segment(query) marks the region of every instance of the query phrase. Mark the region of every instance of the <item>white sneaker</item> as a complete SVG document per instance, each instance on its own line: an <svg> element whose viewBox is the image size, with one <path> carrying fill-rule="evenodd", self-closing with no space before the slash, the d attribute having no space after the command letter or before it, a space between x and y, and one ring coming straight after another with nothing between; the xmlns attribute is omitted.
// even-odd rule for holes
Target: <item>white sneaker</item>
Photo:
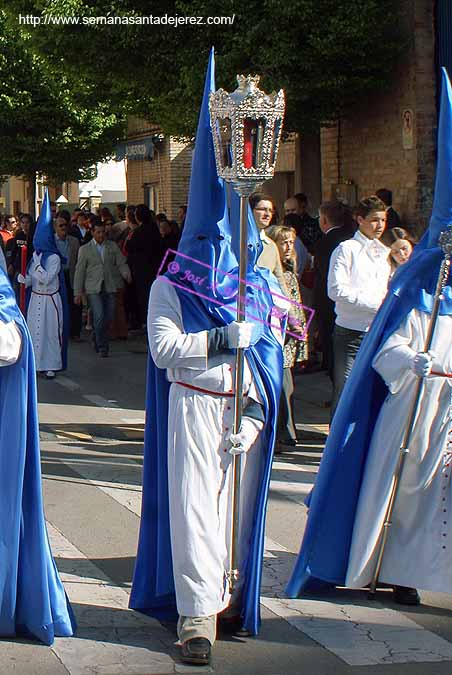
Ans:
<svg viewBox="0 0 452 675"><path fill-rule="evenodd" d="M47 379L54 379L56 375L54 371L50 370L46 372L45 375Z"/></svg>

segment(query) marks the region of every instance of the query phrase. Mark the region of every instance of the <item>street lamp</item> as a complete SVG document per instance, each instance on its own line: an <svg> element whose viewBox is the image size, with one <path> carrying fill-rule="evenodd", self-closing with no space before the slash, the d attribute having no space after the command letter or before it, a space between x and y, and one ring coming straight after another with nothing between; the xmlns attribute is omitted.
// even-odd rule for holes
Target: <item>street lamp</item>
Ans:
<svg viewBox="0 0 452 675"><path fill-rule="evenodd" d="M269 95L258 88L260 76L237 75L238 88L231 94L222 89L211 93L209 99L210 117L218 176L231 184L240 197L240 238L239 283L237 305L237 321L245 321L246 295L246 277L248 257L248 197L259 185L273 177L281 135L285 104L284 90ZM238 554L241 454L234 454L232 467L233 483L232 518L230 549L230 567L228 578L231 594L239 575ZM235 378L234 419L234 434L238 433L242 419L243 402L244 350L237 349Z"/></svg>
<svg viewBox="0 0 452 675"><path fill-rule="evenodd" d="M69 203L67 198L63 195L60 195L56 200L56 202L55 202L59 210L60 209Z"/></svg>
<svg viewBox="0 0 452 675"><path fill-rule="evenodd" d="M90 195L89 191L85 189L80 192L79 197L79 205L81 209L85 209L89 207L89 199Z"/></svg>

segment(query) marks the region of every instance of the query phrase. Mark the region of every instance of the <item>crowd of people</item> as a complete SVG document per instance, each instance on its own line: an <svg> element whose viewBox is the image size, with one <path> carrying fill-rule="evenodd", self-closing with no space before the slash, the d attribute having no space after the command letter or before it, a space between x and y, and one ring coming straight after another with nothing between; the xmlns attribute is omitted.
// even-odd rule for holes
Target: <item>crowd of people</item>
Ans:
<svg viewBox="0 0 452 675"><path fill-rule="evenodd" d="M308 214L308 196L300 193L284 201L284 213L280 215L271 196L260 193L251 194L250 203L260 235L263 249L257 264L272 271L279 283L282 293L304 306L315 310L314 319L307 325L303 310L299 310L297 329L292 324L291 310L288 317L288 329L292 329L284 347L284 371L276 453L282 452L296 445L292 398L293 386L292 370L302 373L321 368L327 371L333 385L333 399L330 403L332 416L362 340L386 294L389 282L399 266L406 263L416 243L415 237L400 226L400 217L391 205L392 195L388 189L382 189L376 194L361 200L353 209L338 200L320 204L318 220ZM300 332L298 339L292 334L294 329Z"/></svg>
<svg viewBox="0 0 452 675"><path fill-rule="evenodd" d="M185 215L185 205L179 208L180 222L168 219L164 213L156 214L143 204L135 205L117 204L115 217L106 206L96 214L77 208L71 213L65 209L52 214L53 240L45 244L45 250L52 255L43 267L36 251L36 224L29 214L5 215L0 223L0 263L10 279L19 300L22 286L32 291L22 303L22 311L26 313L34 342L37 370L51 380L64 366L65 358L61 356L63 341L63 306L67 300L67 332L72 341L81 341L83 329L91 333L93 348L102 358L109 356L109 339L125 339L130 335L145 334L150 287L161 267L163 271L174 256L170 251L177 248ZM61 271L64 277L65 299L55 293L61 286L59 276ZM46 311L55 302L59 303L55 313Z"/></svg>
<svg viewBox="0 0 452 675"><path fill-rule="evenodd" d="M398 267L408 260L416 241L412 234L402 228L400 218L392 206L392 192L381 188L373 197L361 200L354 210L337 200L320 204L318 219L309 215L307 195L300 193L286 199L280 216L271 196L254 192L249 201L260 235L262 251L256 264L273 272L283 293L298 304L315 310L315 319L307 325L307 315L294 304L289 314L289 328L299 333L299 339L288 337L284 350L284 373L278 429L278 453L296 444L292 397L294 369L301 374L319 367L318 359L331 378L334 389L332 407L333 414L359 345L385 294L388 282ZM81 209L58 211L54 217L55 242L64 276L68 306L70 339L80 341L83 328L91 332L93 348L102 357L109 356L109 339L126 339L129 335L144 334L151 285L159 272L165 272L177 249L185 221L186 206L179 207L179 221L168 219L165 213L156 214L143 204L135 205L117 204L115 217L106 206L97 215ZM0 244L4 259L4 267L19 295L20 281L32 286L37 261L33 260L35 224L29 214L5 215L0 228ZM54 353L58 347L36 336L37 369L51 379L63 366L63 360ZM57 269L50 275L33 301L41 306L45 304L45 292L52 293L59 274L58 260L53 258ZM31 306L31 322L38 313Z"/></svg>

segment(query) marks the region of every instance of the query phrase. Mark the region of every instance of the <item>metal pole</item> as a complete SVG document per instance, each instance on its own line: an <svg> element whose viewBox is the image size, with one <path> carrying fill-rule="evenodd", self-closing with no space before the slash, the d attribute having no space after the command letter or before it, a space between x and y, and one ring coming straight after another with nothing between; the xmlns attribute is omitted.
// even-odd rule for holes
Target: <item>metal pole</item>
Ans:
<svg viewBox="0 0 452 675"><path fill-rule="evenodd" d="M230 550L230 569L228 575L230 593L233 592L235 584L239 577L238 558L240 527L240 491L241 469L241 454L235 454L232 459L232 481L233 485L232 500L232 516ZM248 254L248 197L240 194L240 250L238 296L237 305L237 322L245 321L246 303L246 278ZM243 408L244 349L237 349L234 388L234 412L233 433L237 434L240 430Z"/></svg>
<svg viewBox="0 0 452 675"><path fill-rule="evenodd" d="M373 577L370 586L369 594L372 599L375 595L389 533L389 529L392 524L391 518L395 505L406 458L411 449L409 447L411 442L420 401L423 389L424 382L424 378L419 378L416 388L406 430L401 444L399 460L394 474L392 487L382 532L380 538L376 565ZM450 270L450 252L446 252L443 260L441 264L436 287L431 317L423 351L428 352L431 347L440 307L441 295L448 278Z"/></svg>
<svg viewBox="0 0 452 675"><path fill-rule="evenodd" d="M27 245L24 241L20 248L20 267L21 273L25 278L27 269ZM26 292L25 282L20 285L20 299L19 301L20 305L20 309L25 316Z"/></svg>

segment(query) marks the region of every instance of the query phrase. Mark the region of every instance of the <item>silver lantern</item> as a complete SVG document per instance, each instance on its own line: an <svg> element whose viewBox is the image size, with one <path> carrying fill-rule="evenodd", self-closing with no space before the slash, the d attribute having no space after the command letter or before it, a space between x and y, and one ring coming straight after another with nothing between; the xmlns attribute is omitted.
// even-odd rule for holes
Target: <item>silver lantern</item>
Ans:
<svg viewBox="0 0 452 675"><path fill-rule="evenodd" d="M221 88L210 94L209 101L210 117L218 175L233 186L234 190L240 195L240 250L237 310L237 321L244 321L246 308L246 278L248 257L248 197L259 185L273 177L281 135L285 105L284 90L269 95L258 89L260 77L237 75L238 87L231 95ZM241 454L234 454L232 468L233 493L232 506L231 538L229 546L230 568L228 573L229 587L232 592L239 576L237 553L239 545ZM234 434L239 432L243 409L244 349L237 349L234 393Z"/></svg>
<svg viewBox="0 0 452 675"><path fill-rule="evenodd" d="M260 76L237 75L238 88L231 94L222 89L210 94L209 102L210 114L218 175L228 182L232 183L237 192L248 195L265 181L273 177L281 135L285 105L285 99L283 90L268 95L258 88Z"/></svg>

